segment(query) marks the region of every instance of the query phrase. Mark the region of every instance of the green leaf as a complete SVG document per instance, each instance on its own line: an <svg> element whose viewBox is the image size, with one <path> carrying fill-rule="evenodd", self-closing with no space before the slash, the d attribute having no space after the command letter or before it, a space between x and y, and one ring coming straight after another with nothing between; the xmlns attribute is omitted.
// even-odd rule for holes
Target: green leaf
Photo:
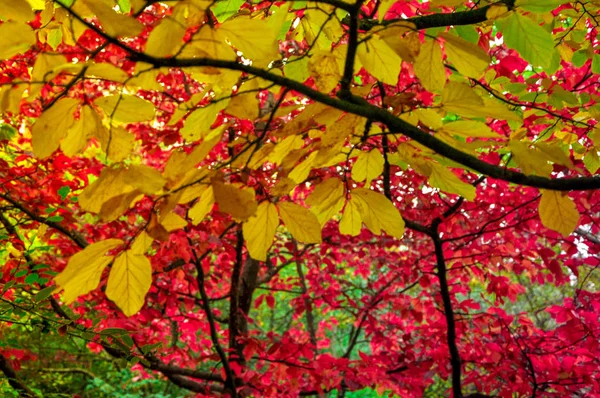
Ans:
<svg viewBox="0 0 600 398"><path fill-rule="evenodd" d="M432 171L428 180L431 186L435 187L445 192L459 195L472 202L476 196L476 189L474 186L463 181L452 172L445 167L437 164L431 163Z"/></svg>
<svg viewBox="0 0 600 398"><path fill-rule="evenodd" d="M36 294L33 298L34 301L39 303L39 302L43 301L47 298L56 290L56 286L51 286L43 289Z"/></svg>
<svg viewBox="0 0 600 398"><path fill-rule="evenodd" d="M63 37L62 29L58 28L50 31L47 38L47 42L52 48L52 49L56 51L56 50L61 43L62 43Z"/></svg>
<svg viewBox="0 0 600 398"><path fill-rule="evenodd" d="M38 281L39 277L40 276L36 273L30 273L25 279L25 283L29 284L30 285Z"/></svg>
<svg viewBox="0 0 600 398"><path fill-rule="evenodd" d="M534 66L540 66L543 68L547 68L551 67L553 55L555 51L554 44L551 34L530 19L517 12L512 12L509 16L496 21L497 26L503 36L505 44L519 53L522 58Z"/></svg>
<svg viewBox="0 0 600 398"><path fill-rule="evenodd" d="M57 193L58 193L62 200L65 200L67 196L70 192L70 188L68 186L64 186L60 188Z"/></svg>
<svg viewBox="0 0 600 398"><path fill-rule="evenodd" d="M117 0L117 5L122 13L128 14L131 10L131 5L129 0Z"/></svg>
<svg viewBox="0 0 600 398"><path fill-rule="evenodd" d="M542 13L552 11L561 5L568 2L564 0L515 0L515 7L519 7L525 10L537 13Z"/></svg>
<svg viewBox="0 0 600 398"><path fill-rule="evenodd" d="M27 270L20 270L16 272L14 276L17 278L24 276L30 271Z"/></svg>
<svg viewBox="0 0 600 398"><path fill-rule="evenodd" d="M11 126L6 124L2 124L1 126L0 124L0 141L5 140L9 140L16 135L17 130Z"/></svg>
<svg viewBox="0 0 600 398"><path fill-rule="evenodd" d="M591 68L592 72L596 74L600 74L600 55L596 54L593 56Z"/></svg>
<svg viewBox="0 0 600 398"><path fill-rule="evenodd" d="M226 20L230 17L237 13L239 9L245 2L245 0L229 0L227 1L222 1L216 2L216 4L211 10L213 14L220 24Z"/></svg>

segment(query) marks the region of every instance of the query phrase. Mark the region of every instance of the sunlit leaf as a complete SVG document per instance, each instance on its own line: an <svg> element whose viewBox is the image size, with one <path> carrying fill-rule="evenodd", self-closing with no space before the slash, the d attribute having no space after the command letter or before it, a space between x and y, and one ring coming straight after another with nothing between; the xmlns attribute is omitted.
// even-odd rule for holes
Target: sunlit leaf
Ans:
<svg viewBox="0 0 600 398"><path fill-rule="evenodd" d="M123 241L119 239L108 239L91 244L70 258L66 268L58 275L55 278L55 282L59 290L64 290L63 297L65 303L69 304L79 297L93 290L98 286L103 270L112 260L113 256L104 256L108 251L122 245Z"/></svg>
<svg viewBox="0 0 600 398"><path fill-rule="evenodd" d="M266 261L267 252L271 246L277 228L279 224L279 217L276 206L269 202L262 202L258 207L255 215L249 218L243 225L243 234L249 254L253 258L260 261Z"/></svg>
<svg viewBox="0 0 600 398"><path fill-rule="evenodd" d="M580 215L574 203L569 197L567 193L544 190L542 194L539 205L539 213L542 223L548 228L558 232L567 238L576 228L579 222Z"/></svg>
<svg viewBox="0 0 600 398"><path fill-rule="evenodd" d="M277 206L279 213L284 224L291 234L293 238L300 242L308 244L311 243L321 243L321 226L316 216L306 208L291 202L280 202Z"/></svg>
<svg viewBox="0 0 600 398"><path fill-rule="evenodd" d="M106 291L106 296L116 304L123 312L127 316L131 316L138 312L143 306L146 294L150 288L152 281L152 269L150 261L146 256L135 253L131 250L127 250L117 256L111 269L108 279Z"/></svg>

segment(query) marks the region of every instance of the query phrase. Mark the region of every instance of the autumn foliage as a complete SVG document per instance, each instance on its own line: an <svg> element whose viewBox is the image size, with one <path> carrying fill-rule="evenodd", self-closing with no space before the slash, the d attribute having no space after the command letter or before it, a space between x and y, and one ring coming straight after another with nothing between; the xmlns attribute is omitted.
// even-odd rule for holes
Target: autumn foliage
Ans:
<svg viewBox="0 0 600 398"><path fill-rule="evenodd" d="M82 360L83 353L130 370L137 380L158 380L174 390L166 396L281 397L313 396L600 397L600 277L600 125L600 53L597 48L599 1L529 0L323 0L311 1L177 0L0 0L0 237L1 241L0 368L6 379L5 390L27 397L51 396L49 387L36 374L79 372L84 387L99 369ZM27 345L35 337L42 348L54 347L51 353ZM84 393L59 383L58 390Z"/></svg>

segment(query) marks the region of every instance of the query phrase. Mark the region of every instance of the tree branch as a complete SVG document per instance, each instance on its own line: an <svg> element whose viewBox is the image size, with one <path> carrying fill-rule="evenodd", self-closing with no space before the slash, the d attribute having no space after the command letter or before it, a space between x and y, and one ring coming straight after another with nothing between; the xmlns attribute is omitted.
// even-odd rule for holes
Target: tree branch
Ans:
<svg viewBox="0 0 600 398"><path fill-rule="evenodd" d="M0 354L0 371L7 377L9 385L18 392L20 397L31 398L35 398L40 397L34 392L25 384L19 379L17 373L13 367L4 355Z"/></svg>

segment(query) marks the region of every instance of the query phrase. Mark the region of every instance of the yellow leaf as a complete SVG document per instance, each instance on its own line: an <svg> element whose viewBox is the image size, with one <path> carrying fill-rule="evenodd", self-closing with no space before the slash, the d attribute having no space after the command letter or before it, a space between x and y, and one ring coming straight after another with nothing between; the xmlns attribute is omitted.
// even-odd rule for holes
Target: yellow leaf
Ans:
<svg viewBox="0 0 600 398"><path fill-rule="evenodd" d="M79 118L69 129L64 139L61 141L60 146L61 150L68 156L73 156L83 151L86 147L89 139L96 134L100 124L100 120L98 114L88 105L84 105L81 109Z"/></svg>
<svg viewBox="0 0 600 398"><path fill-rule="evenodd" d="M225 112L240 119L255 120L259 115L260 104L257 98L257 93L262 88L257 84L259 79L252 79L251 81L245 82L235 95L231 99L228 104Z"/></svg>
<svg viewBox="0 0 600 398"><path fill-rule="evenodd" d="M398 81L402 60L394 50L377 34L373 34L370 39L360 43L357 49L357 55L364 68L377 79L387 84L396 85Z"/></svg>
<svg viewBox="0 0 600 398"><path fill-rule="evenodd" d="M384 157L378 149L373 149L368 152L361 151L357 158L357 159L352 168L352 179L358 182L366 181L367 187L371 182L372 180L380 176L383 171L384 165Z"/></svg>
<svg viewBox="0 0 600 398"><path fill-rule="evenodd" d="M236 219L241 220L245 220L255 214L257 209L257 204L255 198L255 193L253 189L249 188L243 188L229 184L225 184L215 180L212 184L215 201L219 206L220 211L231 215Z"/></svg>
<svg viewBox="0 0 600 398"><path fill-rule="evenodd" d="M551 191L543 190L539 206L539 214L543 225L550 229L558 232L567 238L577 227L580 216L575 204L569 197L567 193L555 191Z"/></svg>
<svg viewBox="0 0 600 398"><path fill-rule="evenodd" d="M493 20L498 18L502 16L508 12L509 11L508 7L504 4L492 4L488 9L486 12L486 19L489 20Z"/></svg>
<svg viewBox="0 0 600 398"><path fill-rule="evenodd" d="M339 178L330 178L316 185L312 193L307 197L306 202L311 207L312 211L316 214L320 224L323 226L326 221L330 220L333 216L339 212L343 205L345 200L345 191L343 182Z"/></svg>
<svg viewBox="0 0 600 398"><path fill-rule="evenodd" d="M5 22L0 25L0 51L0 60L4 60L9 59L18 54L26 52L30 47L36 43L36 38L35 34L29 25L20 22L16 22L8 21L10 22Z"/></svg>
<svg viewBox="0 0 600 398"><path fill-rule="evenodd" d="M153 238L148 235L145 231L142 231L135 239L131 245L130 250L135 254L139 255L143 255L151 246L154 240Z"/></svg>
<svg viewBox="0 0 600 398"><path fill-rule="evenodd" d="M88 77L95 77L122 83L130 77L125 71L118 67L106 62L100 63L93 63L87 67L85 74Z"/></svg>
<svg viewBox="0 0 600 398"><path fill-rule="evenodd" d="M465 76L479 79L490 64L491 60L488 54L482 48L459 37L448 33L441 33L438 35L445 40L444 48L447 56L450 61L458 71L460 73Z"/></svg>
<svg viewBox="0 0 600 398"><path fill-rule="evenodd" d="M43 53L36 56L35 61L31 75L34 82L40 82L49 81L56 76L57 72L51 73L56 69L67 64L66 57L60 54L53 53L49 54L47 53Z"/></svg>
<svg viewBox="0 0 600 398"><path fill-rule="evenodd" d="M166 181L159 171L149 166L143 165L131 165L122 175L123 182L134 187L147 194L155 194L162 190L166 182Z"/></svg>
<svg viewBox="0 0 600 398"><path fill-rule="evenodd" d="M20 84L15 86L7 85L0 89L0 113L11 112L17 114L19 113L20 105L24 93L27 88L26 84Z"/></svg>
<svg viewBox="0 0 600 398"><path fill-rule="evenodd" d="M160 224L164 227L167 232L172 232L172 231L184 228L188 224L187 221L180 216L172 212L170 212L161 220Z"/></svg>
<svg viewBox="0 0 600 398"><path fill-rule="evenodd" d="M435 111L431 109L424 108L420 108L413 112L417 117L421 123L433 129L437 129L443 126L441 115Z"/></svg>
<svg viewBox="0 0 600 398"><path fill-rule="evenodd" d="M223 132L228 128L228 124L224 124L213 130L204 139L202 143L194 148L190 154L181 159L181 162L176 166L177 170L173 170L170 166L169 169L165 168L165 175L172 178L183 174L195 169L198 164L206 160L207 156L215 145L221 140Z"/></svg>
<svg viewBox="0 0 600 398"><path fill-rule="evenodd" d="M470 201L474 200L476 193L476 188L472 185L464 182L452 172L445 167L436 163L429 163L431 170L428 181L430 185L447 193L451 193L459 195Z"/></svg>
<svg viewBox="0 0 600 398"><path fill-rule="evenodd" d="M242 52L244 57L253 60L257 67L262 67L266 66L272 61L279 58L279 47L277 37L279 33L270 27L266 20L256 19L242 16L236 18L230 19L225 22L219 27L218 31L223 37L228 39L236 49Z"/></svg>
<svg viewBox="0 0 600 398"><path fill-rule="evenodd" d="M309 58L305 56L301 57L290 57L290 60L285 64L284 69L285 76L290 79L295 80L302 83L306 81L310 76L308 66L309 62Z"/></svg>
<svg viewBox="0 0 600 398"><path fill-rule="evenodd" d="M308 157L299 164L293 168L292 172L287 176L291 179L298 184L306 180L306 179L310 173L315 162L316 157L318 153L313 151Z"/></svg>
<svg viewBox="0 0 600 398"><path fill-rule="evenodd" d="M448 111L459 115L466 116L474 109L479 110L483 108L484 102L470 86L466 84L450 81L445 87L442 94L442 100L444 109Z"/></svg>
<svg viewBox="0 0 600 398"><path fill-rule="evenodd" d="M379 3L378 14L378 18L379 22L382 22L389 9L396 3L396 0L381 0Z"/></svg>
<svg viewBox="0 0 600 398"><path fill-rule="evenodd" d="M415 74L420 80L424 88L430 91L439 92L443 90L446 80L446 73L442 58L442 53L439 44L434 40L427 40L421 47L419 55L416 58L414 64L414 70Z"/></svg>
<svg viewBox="0 0 600 398"><path fill-rule="evenodd" d="M188 215L192 220L193 225L198 225L206 216L211 210L215 202L213 188L209 187L201 194L200 198L196 204L189 209Z"/></svg>
<svg viewBox="0 0 600 398"><path fill-rule="evenodd" d="M122 14L116 12L109 3L102 0L81 0L96 16L100 21L105 32L112 37L131 37L138 36L144 29L144 25L132 17Z"/></svg>
<svg viewBox="0 0 600 398"><path fill-rule="evenodd" d="M276 184L271 188L270 193L273 196L283 196L287 195L295 188L297 184L291 178L284 177L277 180Z"/></svg>
<svg viewBox="0 0 600 398"><path fill-rule="evenodd" d="M146 43L145 53L158 58L169 56L176 54L183 45L183 38L186 32L186 27L180 22L170 17L165 17L160 22L151 32Z"/></svg>
<svg viewBox="0 0 600 398"><path fill-rule="evenodd" d="M269 155L267 159L272 163L276 165L280 165L283 159L292 151L296 149L302 148L304 144L304 139L299 135L292 135L294 136L289 136L280 142L276 144L274 149Z"/></svg>
<svg viewBox="0 0 600 398"><path fill-rule="evenodd" d="M328 19L326 13L321 10L308 8L304 13L297 31L301 31L304 37L300 37L298 39L304 38L310 46L317 48L326 50L331 48L332 41L331 34L326 34L332 31L336 31L340 28L336 18Z"/></svg>
<svg viewBox="0 0 600 398"><path fill-rule="evenodd" d="M98 213L101 218L104 222L109 222L115 220L128 210L134 201L142 195L140 191L136 190L132 190L134 191L124 193L110 198L102 203L100 210Z"/></svg>
<svg viewBox="0 0 600 398"><path fill-rule="evenodd" d="M550 142L540 142L535 144L535 148L543 153L546 157L548 159L554 163L559 164L565 166L569 168L574 168L573 164L569 157L561 147L560 141L554 141ZM568 151L568 146L566 150Z"/></svg>
<svg viewBox="0 0 600 398"><path fill-rule="evenodd" d="M421 43L419 37L419 33L411 30L416 30L415 26L406 22L398 26L391 25L386 27L380 34L383 39L400 57L402 59L413 64L420 51ZM408 29L411 33L406 34Z"/></svg>
<svg viewBox="0 0 600 398"><path fill-rule="evenodd" d="M321 226L316 216L306 208L291 202L280 202L277 206L282 220L291 234L293 238L300 242L307 244L321 242Z"/></svg>
<svg viewBox="0 0 600 398"><path fill-rule="evenodd" d="M38 118L32 128L32 145L35 156L41 158L45 158L51 155L60 145L60 141L64 136L74 121L73 114L80 102L77 98L63 98L58 101Z"/></svg>
<svg viewBox="0 0 600 398"><path fill-rule="evenodd" d="M57 290L64 290L63 298L66 304L70 304L80 296L88 293L93 290L98 286L103 270L112 260L113 256L104 256L108 251L117 247L124 242L119 239L109 239L103 241L97 242L90 245L70 258L66 268L58 275L54 279L57 286Z"/></svg>
<svg viewBox="0 0 600 398"><path fill-rule="evenodd" d="M454 135L464 137L489 138L504 138L485 124L477 121L460 120L460 121L451 122L443 125L442 130L447 132L451 135Z"/></svg>
<svg viewBox="0 0 600 398"><path fill-rule="evenodd" d="M19 22L27 22L35 19L35 15L30 5L24 0L0 0L0 19L5 21L9 19Z"/></svg>
<svg viewBox="0 0 600 398"><path fill-rule="evenodd" d="M227 45L220 32L214 29L207 24L204 24L196 34L192 38L191 42L186 45L182 50L180 56L188 58L191 57L198 57L200 56L214 59L231 60L236 60L236 55L233 49L228 45Z"/></svg>
<svg viewBox="0 0 600 398"><path fill-rule="evenodd" d="M362 221L359 206L351 198L346 205L343 214L342 218L339 224L339 229L340 233L353 236L357 236L361 232L362 226Z"/></svg>
<svg viewBox="0 0 600 398"><path fill-rule="evenodd" d="M332 91L339 83L343 73L343 62L338 58L334 52L323 50L312 55L308 63L308 72L315 80L316 87L321 91L328 93Z"/></svg>
<svg viewBox="0 0 600 398"><path fill-rule="evenodd" d="M552 172L553 167L548 162L549 159L541 152L536 149L530 147L528 143L515 139L511 139L509 145L513 158L517 162L523 173L528 174L533 174L547 176Z"/></svg>
<svg viewBox="0 0 600 398"><path fill-rule="evenodd" d="M391 236L401 239L403 235L405 224L398 210L384 195L364 188L352 189L352 200L355 201L361 217L368 229L375 234L380 234L382 229Z"/></svg>
<svg viewBox="0 0 600 398"><path fill-rule="evenodd" d="M477 117L490 118L502 120L510 120L522 122L522 118L516 113L512 111L503 103L491 98L483 98L483 105L473 105L461 108L460 107L461 116L468 117Z"/></svg>
<svg viewBox="0 0 600 398"><path fill-rule="evenodd" d="M124 183L123 177L124 169L107 168L101 171L101 173L98 179L86 187L79 196L78 201L80 205L84 210L96 213L100 212L104 203L115 197L132 192L136 189L132 186Z"/></svg>
<svg viewBox="0 0 600 398"><path fill-rule="evenodd" d="M135 136L123 128L117 127L112 127L109 131L101 125L101 120L99 120L96 130L96 137L99 141L102 149L112 161L119 162L127 158L132 151L135 143Z"/></svg>
<svg viewBox="0 0 600 398"><path fill-rule="evenodd" d="M131 123L149 121L153 119L155 115L155 108L152 103L136 96L130 95L111 95L98 98L94 103L104 111L109 118L115 121L123 123Z"/></svg>
<svg viewBox="0 0 600 398"><path fill-rule="evenodd" d="M151 65L141 62L137 62L132 76L128 78L127 82L127 87L138 88L142 87L147 90L153 90L161 92L164 91L164 87L157 81L157 77L165 71L163 69L155 68Z"/></svg>
<svg viewBox="0 0 600 398"><path fill-rule="evenodd" d="M274 204L265 201L260 204L257 209L256 214L243 223L243 233L247 248L250 255L253 259L261 261L266 261L267 253L272 244L273 239L277 228L279 224L279 218L276 206Z"/></svg>
<svg viewBox="0 0 600 398"><path fill-rule="evenodd" d="M145 297L152 283L152 269L150 261L146 256L137 254L131 250L127 250L119 255L115 260L108 278L106 290L106 296L116 304L123 312L127 316L131 316L138 312L143 306Z"/></svg>
<svg viewBox="0 0 600 398"><path fill-rule="evenodd" d="M211 127L220 111L226 108L230 100L221 100L223 101L214 102L193 111L185 120L184 127L180 129L181 136L188 142L193 142L205 137L211 131Z"/></svg>

